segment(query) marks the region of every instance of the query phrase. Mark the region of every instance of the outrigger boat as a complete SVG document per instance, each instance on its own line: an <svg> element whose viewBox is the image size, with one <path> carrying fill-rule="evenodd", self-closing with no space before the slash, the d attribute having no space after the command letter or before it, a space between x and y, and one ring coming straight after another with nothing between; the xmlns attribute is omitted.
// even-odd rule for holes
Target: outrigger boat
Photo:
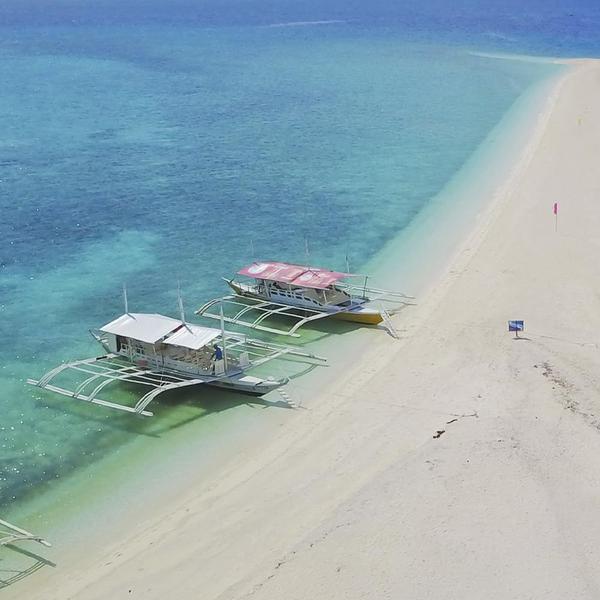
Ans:
<svg viewBox="0 0 600 600"><path fill-rule="evenodd" d="M166 391L190 386L207 385L257 396L261 396L286 384L289 378L274 379L270 377L265 379L248 374L248 370L280 357L291 356L317 364L325 362L324 358L292 348L251 339L238 333L226 332L222 321L220 329L205 327L185 322L183 315L181 320L158 314L126 313L100 328L89 331L105 350L106 354L98 357L65 363L48 372L38 380L27 379L27 383L71 398L118 410L149 416L154 414L145 408L160 394ZM113 382L127 382L150 388L133 407L101 399L97 395ZM85 378L71 389L55 385L55 378L68 372Z"/></svg>
<svg viewBox="0 0 600 600"><path fill-rule="evenodd" d="M362 276L319 268L303 266L281 262L255 262L236 273L251 280L224 279L235 294L213 300L205 304L196 311L196 315L216 319L223 318L210 310L216 305L225 306L238 310L233 316L224 316L226 322L258 330L298 337L297 330L305 324L328 317L361 324L376 325L383 323L392 335L397 336L389 317L398 310L398 305L407 305L412 298L402 293L383 290L367 286L368 276ZM271 317L287 317L297 322L289 329L285 330L264 323ZM364 284L359 286L345 280L359 277L364 277ZM396 308L386 309L384 303L396 304ZM246 319L254 314L254 320Z"/></svg>
<svg viewBox="0 0 600 600"><path fill-rule="evenodd" d="M27 540L35 541L47 547L51 547L51 544L43 538L17 526L6 521L0 519L0 546L5 545L13 544L20 541L29 541Z"/></svg>

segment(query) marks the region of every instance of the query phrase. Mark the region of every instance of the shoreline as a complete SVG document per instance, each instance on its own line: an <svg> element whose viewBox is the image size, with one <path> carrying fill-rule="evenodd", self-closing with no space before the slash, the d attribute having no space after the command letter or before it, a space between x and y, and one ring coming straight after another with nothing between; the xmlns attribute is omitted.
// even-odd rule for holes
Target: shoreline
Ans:
<svg viewBox="0 0 600 600"><path fill-rule="evenodd" d="M472 230L485 206L477 192L481 182L473 183L470 173L474 168L471 163L487 165L502 161L501 173L512 168L512 161L506 157L506 149L493 150L498 144L503 145L515 135L515 124L505 124L507 117L515 112L523 120L529 120L531 106L522 107L523 98L531 95L532 90L549 85L560 75L547 72L520 96L498 123L486 136L467 161L446 185L425 207L401 234L389 242L364 266L383 287L395 288L396 283L405 291L423 299L431 283L439 279L451 260L438 249L430 251L414 240L443 235L445 248L455 253L464 237ZM149 448L133 439L121 445L117 454L127 454L127 464L122 464L118 456L106 455L96 462L76 470L48 492L36 493L21 506L9 511L9 515L35 529L44 531L49 537L72 543L80 528L86 525L86 514L95 515L95 508L83 509L82 514L66 523L64 512L59 505L69 503L68 513L76 509L70 497L85 499L102 512L102 502L98 497L108 484L94 484L95 480L112 473L110 485L116 483L120 496L125 496L132 486L127 472L143 466L143 455ZM323 346L332 360L329 367L295 381L292 387L293 399L301 404L313 401L317 390L329 385L343 373L348 363L359 359L366 345L376 344L384 333L377 329L335 330L339 325L333 324L333 335L310 331L301 342L320 352ZM204 415L194 427L200 426L200 437L218 438L210 428L226 429L225 436L232 442L237 434L256 440L286 422L286 416L263 413L258 420L242 406L236 406L236 413L230 420L235 423L229 427L213 415ZM190 444L194 452L213 454L210 461L198 464L201 473L212 473L229 460L219 456L213 464L220 445L221 450L228 445L216 441L197 443L198 431L183 426L183 440L165 439L169 451L183 458L182 446ZM181 427L187 416L164 411L159 422L139 432L141 438L155 435L155 430L162 431ZM448 211L439 205L450 204L458 196L468 196L468 201L461 200L458 210L452 209L454 222L447 228L444 223ZM153 458L159 461L158 471L171 474L174 461L158 457L158 450L151 451ZM411 263L412 256L427 254L426 267ZM395 261L399 255L408 266L402 265L399 272ZM343 332L344 347L341 353L338 343ZM188 472L183 470L177 474L182 482ZM122 515L120 520L126 523L131 515ZM495 180L484 185L494 189ZM449 201L447 187L452 189ZM248 427L255 432L246 435ZM552 63L565 63L551 58ZM164 503L157 500L154 504L158 506ZM549 62L533 58L534 62Z"/></svg>
<svg viewBox="0 0 600 600"><path fill-rule="evenodd" d="M446 185L424 208L402 234L386 245L370 263L385 279L400 282L406 279L412 282L417 294L427 293L435 282L439 281L458 255L461 248L488 212L491 206L507 184L506 180L514 176L520 165L522 155L540 133L540 112L549 113L548 97L556 94L557 89L574 64L572 60L550 59L530 57L528 61L542 65L558 66L559 70L544 75L518 98L466 162ZM428 258L425 270L419 260L411 257L424 253ZM399 266L397 262L397 256L408 257L407 263ZM525 57L515 56L512 60L523 61ZM487 58L498 58L494 55L481 54ZM485 172L483 178L476 176L479 171ZM509 60L508 56L503 56L502 60ZM444 227L441 222L451 224ZM415 252L414 248L419 248L421 252Z"/></svg>
<svg viewBox="0 0 600 600"><path fill-rule="evenodd" d="M402 357L402 350L408 345L413 345L418 330L428 330L427 318L438 310L442 302L478 254L490 231L502 215L501 210L511 199L511 187L515 186L514 179L523 175L523 171L536 157L534 152L525 150L526 156L519 161L519 170L484 208L475 230L460 247L448 271L413 314L403 312L397 324L408 326L401 344L382 337L382 332L375 332L382 341L375 343L372 335L368 341L373 345L362 360L359 376L349 373L326 389L327 401L322 403L317 400L311 401L310 410L299 414L297 421L287 420L278 434L250 457L244 457L229 467L222 477L212 483L208 491L190 491L186 498L180 500L179 507L170 509L167 522L159 523L151 519L141 529L139 540L131 539L123 544L118 542L113 549L100 552L99 556L114 556L113 564L97 567L97 572L79 573L70 585L66 583L68 566L57 576L64 586L56 598L79 597L116 597L109 594L123 593L125 581L134 580L137 587L142 585L135 568L130 568L129 561L132 565L144 563L149 557L159 572L168 567L162 565L157 554L148 549L150 541L165 537L173 554L168 553L166 563L177 555L174 531L178 531L185 539L187 528L182 525L187 520L195 521L195 531L202 531L202 512L221 514L223 510L217 506L221 500L231 509L232 514L245 515L249 509L239 501L229 500L229 496L243 493L244 486L253 485L257 489L253 479L265 477L273 465L289 460L292 464L300 451L309 449L305 437L316 438L316 444L329 459L329 466L336 466L335 456L340 455L339 462L345 463L340 476L345 479L338 486L335 472L331 486L324 481L329 475L315 458L312 463L300 454L295 472L304 483L316 480L318 491L303 490L321 502L308 518L287 505L288 500L292 505L297 497L292 493L298 485L282 466L276 470L280 484L273 494L285 496L285 503L274 502L271 498L264 499L271 507L278 506L292 519L296 517L302 524L289 525L285 537L285 544L294 557L297 552L289 549L303 543L303 530L319 527L326 518L330 518L355 494L389 467L389 460L380 456L382 449L390 443L385 404L381 404L378 409L382 414L373 418L372 427L384 436L377 444L370 436L371 445L365 446L365 454L377 464L376 470L365 457L355 458L356 440L361 438L361 420L354 424L354 418L359 417L361 408L356 390L368 384L371 379L383 374L385 367ZM430 433L428 426L435 412L422 404L411 407L393 406L391 415L403 410L414 420L417 431L401 431L407 437L399 442L409 452L424 445ZM196 590L211 589L212 597L240 597L261 577L257 574L249 575L249 568L242 559L241 549L234 548L233 553L238 565L230 572L244 572L246 579L240 580L234 589L218 590L216 583L195 581L190 583L198 586ZM268 564L281 553L283 547L272 541L270 546L263 552L260 564L253 558L256 568L264 574ZM249 526L256 517L248 517L246 524L241 515L238 520L243 530L240 541L247 551L252 535ZM220 525L214 524L208 527L215 545L223 552ZM563 76L555 91L553 103L558 101L566 79L578 72L581 68L572 68ZM178 558L190 569L192 561L191 549L181 547ZM28 586L28 581L7 590L8 598L13 593L19 596ZM158 587L151 589L158 597L166 592L165 584L154 580L159 575L152 575L153 581ZM540 144L548 126L546 122L537 127L539 139L534 140L536 149ZM346 441L325 438L325 434L331 436L339 427L347 437ZM252 510L261 511L256 496L247 495ZM190 544L201 557L201 541L190 538ZM565 61L585 69L594 62ZM350 478L347 469L351 466L355 472L361 466L365 471ZM226 578L225 565L214 558L215 566L221 565L221 579ZM266 523L262 538L274 529L273 524ZM283 596L272 597L295 597L288 586ZM233 523L224 519L222 529L232 528ZM301 504L310 512L307 499L302 498ZM181 592L192 594L193 588L180 588ZM444 409L436 416L455 414ZM235 540L231 531L226 531L229 541ZM550 106L547 111L547 122L553 114ZM415 362L411 367L417 370L422 366ZM335 499L328 496L335 488ZM363 336L362 345L367 341L367 336ZM276 520L281 526L282 520L279 516ZM351 409L344 408L349 401ZM425 437L421 428L428 431ZM337 422L338 411L342 415ZM321 433L320 438L313 430ZM96 582L97 577L105 578Z"/></svg>

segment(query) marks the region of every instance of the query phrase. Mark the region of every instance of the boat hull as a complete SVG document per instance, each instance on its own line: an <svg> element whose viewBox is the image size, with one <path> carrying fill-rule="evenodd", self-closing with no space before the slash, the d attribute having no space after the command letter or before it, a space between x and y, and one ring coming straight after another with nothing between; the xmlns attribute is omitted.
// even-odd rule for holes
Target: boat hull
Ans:
<svg viewBox="0 0 600 600"><path fill-rule="evenodd" d="M225 378L215 381L209 381L209 385L220 389L233 391L247 395L258 397L266 394L279 388L287 383L288 379L280 380L266 380L242 374L243 375Z"/></svg>
<svg viewBox="0 0 600 600"><path fill-rule="evenodd" d="M354 310L342 311L333 311L322 310L327 313L332 317L336 319L359 324L376 325L382 322L383 318L380 312L374 309L358 307ZM233 280L226 280L228 284L236 294L260 300L269 300L268 298L251 292ZM298 308L309 308L315 311L315 306L305 307L299 306L295 304L291 303L288 305ZM282 303L279 298L275 301Z"/></svg>
<svg viewBox="0 0 600 600"><path fill-rule="evenodd" d="M383 320L381 313L374 311L366 311L360 312L348 311L346 312L339 312L332 315L333 318L344 321L370 325L376 325L382 322Z"/></svg>

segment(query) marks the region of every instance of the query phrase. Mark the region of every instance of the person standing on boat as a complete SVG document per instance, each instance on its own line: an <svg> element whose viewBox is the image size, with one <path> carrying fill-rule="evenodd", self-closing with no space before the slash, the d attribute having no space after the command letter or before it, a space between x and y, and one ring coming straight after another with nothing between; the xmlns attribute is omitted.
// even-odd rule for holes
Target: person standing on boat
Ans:
<svg viewBox="0 0 600 600"><path fill-rule="evenodd" d="M224 359L223 358L223 352L219 345L214 343L213 347L214 351L213 353L213 357L215 361Z"/></svg>
<svg viewBox="0 0 600 600"><path fill-rule="evenodd" d="M214 344L213 346L213 350L214 350L212 355L213 363L213 373L215 373L216 369L216 365L217 361L219 361L223 359L223 351L218 344Z"/></svg>

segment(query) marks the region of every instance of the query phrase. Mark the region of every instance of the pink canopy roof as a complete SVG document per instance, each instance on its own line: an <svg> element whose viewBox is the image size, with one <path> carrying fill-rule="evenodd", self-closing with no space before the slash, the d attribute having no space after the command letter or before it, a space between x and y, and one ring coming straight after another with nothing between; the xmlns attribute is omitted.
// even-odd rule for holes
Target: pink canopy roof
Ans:
<svg viewBox="0 0 600 600"><path fill-rule="evenodd" d="M257 279L261 279L305 287L319 289L325 289L341 279L351 275L347 273L343 273L319 268L302 266L279 262L256 262L238 271L238 274L243 275Z"/></svg>

